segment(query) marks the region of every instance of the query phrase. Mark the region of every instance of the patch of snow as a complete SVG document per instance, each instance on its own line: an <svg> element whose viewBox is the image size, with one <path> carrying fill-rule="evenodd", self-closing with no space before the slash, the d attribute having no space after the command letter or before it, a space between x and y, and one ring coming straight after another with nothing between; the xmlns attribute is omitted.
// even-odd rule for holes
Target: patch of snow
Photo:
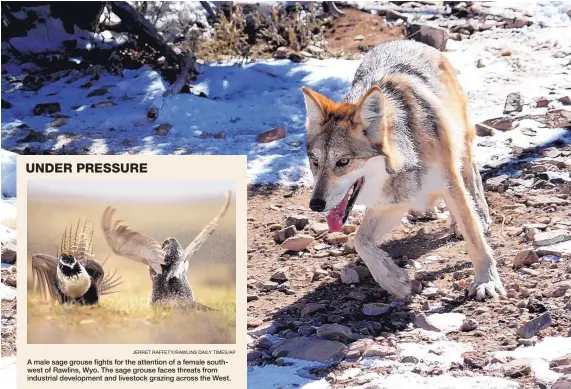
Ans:
<svg viewBox="0 0 571 389"><path fill-rule="evenodd" d="M11 301L15 299L16 297L16 289L8 286L3 283L0 283L0 300L6 300Z"/></svg>
<svg viewBox="0 0 571 389"><path fill-rule="evenodd" d="M0 149L1 177L1 188L0 190L3 198L8 197L16 197L16 158L17 154L7 151L3 149ZM2 210L2 219L4 219L4 210Z"/></svg>
<svg viewBox="0 0 571 389"><path fill-rule="evenodd" d="M364 389L368 388L383 389L403 388L426 389L515 389L519 388L519 384L501 378L484 376L472 376L456 377L446 374L438 376L423 376L410 372L406 372L401 374L394 374L383 376L376 380L361 386L352 386L351 389Z"/></svg>
<svg viewBox="0 0 571 389"><path fill-rule="evenodd" d="M502 358L525 359L530 359L532 362L532 367L535 377L542 382L552 383L562 375L549 369L549 362L554 359L571 353L571 337L547 337L534 346L528 347L519 347L512 351L500 351L495 353L494 356Z"/></svg>
<svg viewBox="0 0 571 389"><path fill-rule="evenodd" d="M329 383L324 379L317 379L309 374L309 369L325 366L320 363L283 358L289 364L286 366L269 365L262 367L248 367L248 389L269 389L273 388L294 389L326 389L330 387Z"/></svg>
<svg viewBox="0 0 571 389"><path fill-rule="evenodd" d="M436 365L444 370L448 370L453 362L461 364L463 362L462 353L473 350L472 346L468 344L445 340L441 340L430 344L404 343L397 345L400 357L411 356L415 357L424 364L429 365Z"/></svg>
<svg viewBox="0 0 571 389"><path fill-rule="evenodd" d="M437 328L442 332L447 333L458 331L466 317L460 313L449 312L451 313L435 313L427 315L427 322L433 326Z"/></svg>

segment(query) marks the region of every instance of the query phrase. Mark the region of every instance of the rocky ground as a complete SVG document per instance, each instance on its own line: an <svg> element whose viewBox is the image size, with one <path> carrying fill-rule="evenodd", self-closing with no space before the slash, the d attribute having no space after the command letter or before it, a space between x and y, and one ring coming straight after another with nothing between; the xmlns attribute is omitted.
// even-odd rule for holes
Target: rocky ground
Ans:
<svg viewBox="0 0 571 389"><path fill-rule="evenodd" d="M490 241L509 297L505 300L477 302L465 297L474 272L464 243L449 233L449 213L442 202L433 213L404 217L401 226L380 241L380 245L409 273L415 294L408 301L396 301L375 283L354 249L353 237L363 215L355 211L342 233L329 233L323 215L307 210L310 192L307 188L253 187L249 191L248 294L249 365L288 364L286 357L334 363L326 368L311 370L315 379L322 377L337 387L351 387L373 381L389 372L402 369L424 376L450 375L457 377L481 375L506 378L527 387L544 387L554 382L554 373L571 374L571 355L546 362L546 370L535 366L536 360L518 357L522 348L533 348L541 339L559 337L571 340L571 158L571 144L557 143L527 153L509 164L484 171L486 194L494 220ZM424 350L408 350L411 344L424 345ZM450 352L457 355L449 359L442 356ZM377 363L367 362L367 357L376 357ZM436 361L439 354L446 363Z"/></svg>
<svg viewBox="0 0 571 389"><path fill-rule="evenodd" d="M16 355L16 304L15 293L17 284L16 281L16 248L13 242L2 243L0 284L1 292L0 291L1 305L1 344L2 342L1 353L2 357Z"/></svg>

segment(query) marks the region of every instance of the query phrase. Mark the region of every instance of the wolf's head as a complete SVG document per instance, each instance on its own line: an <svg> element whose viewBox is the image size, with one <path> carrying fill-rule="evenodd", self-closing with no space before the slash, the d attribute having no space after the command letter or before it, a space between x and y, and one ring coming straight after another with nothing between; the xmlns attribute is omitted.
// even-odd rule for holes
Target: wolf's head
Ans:
<svg viewBox="0 0 571 389"><path fill-rule="evenodd" d="M309 207L316 212L328 211L327 221L332 231L340 231L361 191L365 185L375 185L380 189L379 180L382 176L386 177L395 161L391 159L391 149L387 134L392 114L379 87L374 85L356 104L334 102L322 95L306 87L302 87L307 113L306 127L307 131L306 142L309 161L314 178L314 187Z"/></svg>

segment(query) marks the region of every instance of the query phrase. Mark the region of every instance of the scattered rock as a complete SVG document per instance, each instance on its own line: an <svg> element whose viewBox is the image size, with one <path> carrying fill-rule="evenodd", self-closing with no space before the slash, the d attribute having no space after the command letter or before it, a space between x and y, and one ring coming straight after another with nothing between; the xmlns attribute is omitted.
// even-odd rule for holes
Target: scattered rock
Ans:
<svg viewBox="0 0 571 389"><path fill-rule="evenodd" d="M571 280L566 280L568 281L563 281L557 282L549 286L546 290L545 295L550 296L548 297L556 298L565 296L567 290L571 289Z"/></svg>
<svg viewBox="0 0 571 389"><path fill-rule="evenodd" d="M325 324L319 327L318 327L316 332L318 337L322 339L329 340L333 340L346 341L352 339L352 333L351 329L345 326L338 324Z"/></svg>
<svg viewBox="0 0 571 389"><path fill-rule="evenodd" d="M531 365L531 361L527 359L518 359L507 363L502 366L502 370L507 377L515 378L530 374L532 370Z"/></svg>
<svg viewBox="0 0 571 389"><path fill-rule="evenodd" d="M50 115L61 111L61 107L59 102L51 102L47 103L41 103L36 105L33 110L34 115L38 116L39 115L46 114Z"/></svg>
<svg viewBox="0 0 571 389"><path fill-rule="evenodd" d="M516 332L519 337L527 339L532 337L544 329L550 326L552 322L552 319L549 313L544 313L538 317L531 320L522 326L518 328Z"/></svg>
<svg viewBox="0 0 571 389"><path fill-rule="evenodd" d="M289 49L287 47L283 47L283 46L277 48L274 54L274 58L279 59L285 59L288 57L288 53Z"/></svg>
<svg viewBox="0 0 571 389"><path fill-rule="evenodd" d="M352 268L344 268L340 270L340 275L341 281L345 284L358 284L360 280L357 271Z"/></svg>
<svg viewBox="0 0 571 389"><path fill-rule="evenodd" d="M275 141L281 139L285 138L286 134L286 131L284 127L278 127L268 131L264 132L257 135L256 140L259 143L267 143Z"/></svg>
<svg viewBox="0 0 571 389"><path fill-rule="evenodd" d="M30 143L37 142L42 143L47 141L47 137L41 132L33 130L32 130L23 138L18 140L19 143Z"/></svg>
<svg viewBox="0 0 571 389"><path fill-rule="evenodd" d="M525 266L530 266L535 263L539 263L539 258L537 254L534 250L523 250L519 252L515 255L514 262L514 268L519 268Z"/></svg>
<svg viewBox="0 0 571 389"><path fill-rule="evenodd" d="M279 244L283 243L286 240L296 235L296 230L294 226L290 226L288 227L280 230L275 233L273 237L275 242Z"/></svg>
<svg viewBox="0 0 571 389"><path fill-rule="evenodd" d="M255 318L248 318L247 321L247 327L250 328L254 328L259 326L263 324L263 322L261 319Z"/></svg>
<svg viewBox="0 0 571 389"><path fill-rule="evenodd" d="M102 96L108 93L108 90L105 88L99 88L90 92L87 96L89 99L89 97Z"/></svg>
<svg viewBox="0 0 571 389"><path fill-rule="evenodd" d="M260 285L260 289L264 291L271 291L277 289L278 285L278 283L273 281L269 281L265 282Z"/></svg>
<svg viewBox="0 0 571 389"><path fill-rule="evenodd" d="M364 351L363 356L364 357L378 357L385 358L387 357L396 355L396 348L377 344L372 344L368 349Z"/></svg>
<svg viewBox="0 0 571 389"><path fill-rule="evenodd" d="M343 233L348 235L355 232L357 230L357 226L354 224L346 224L342 227L342 231Z"/></svg>
<svg viewBox="0 0 571 389"><path fill-rule="evenodd" d="M538 246L548 246L567 241L571 240L571 231L563 230L553 230L551 231L541 232L536 234L534 240L534 244Z"/></svg>
<svg viewBox="0 0 571 389"><path fill-rule="evenodd" d="M462 323L460 330L464 332L469 332L477 329L479 325L479 323L477 320L470 318L466 318Z"/></svg>
<svg viewBox="0 0 571 389"><path fill-rule="evenodd" d="M259 300L259 296L256 294L247 294L247 302Z"/></svg>
<svg viewBox="0 0 571 389"><path fill-rule="evenodd" d="M103 108L115 106L118 104L112 101L104 101L102 102L95 103L91 105L91 108Z"/></svg>
<svg viewBox="0 0 571 389"><path fill-rule="evenodd" d="M298 337L285 340L276 347L271 355L275 358L284 357L320 362L323 363L335 363L341 361L346 354L348 349L345 345L338 342L306 337Z"/></svg>
<svg viewBox="0 0 571 389"><path fill-rule="evenodd" d="M514 112L521 112L522 110L522 98L521 93L517 92L515 93L511 93L507 96L505 104L503 113L508 114Z"/></svg>
<svg viewBox="0 0 571 389"><path fill-rule="evenodd" d="M290 215L286 217L286 222L285 222L287 227L292 226L296 226L294 227L298 230L302 230L309 224L309 220L306 216L300 215Z"/></svg>
<svg viewBox="0 0 571 389"><path fill-rule="evenodd" d="M4 244L3 243L1 250L1 263L9 264L12 265L16 263L17 257L17 249L15 244L11 242L8 243Z"/></svg>
<svg viewBox="0 0 571 389"><path fill-rule="evenodd" d="M571 103L571 97L569 96L564 96L558 99L558 101L559 101L565 105L570 105Z"/></svg>
<svg viewBox="0 0 571 389"><path fill-rule="evenodd" d="M155 130L155 135L160 136L164 136L168 135L169 130L172 128L172 125L168 123L163 123L156 127L155 126L154 132Z"/></svg>
<svg viewBox="0 0 571 389"><path fill-rule="evenodd" d="M324 311L326 307L324 304L316 303L309 303L304 306L300 313L302 317L304 317L312 314L319 311Z"/></svg>
<svg viewBox="0 0 571 389"><path fill-rule="evenodd" d="M325 241L329 244L333 245L334 244L341 244L347 242L349 238L348 236L341 232L334 232L329 234L325 237Z"/></svg>
<svg viewBox="0 0 571 389"><path fill-rule="evenodd" d="M479 356L476 353L472 352L467 352L462 354L463 360L465 365L471 368L478 369L482 369L485 367L486 363L485 359Z"/></svg>
<svg viewBox="0 0 571 389"><path fill-rule="evenodd" d="M556 205L566 205L570 203L569 200L562 199L558 197L545 195L539 195L535 196L529 196L525 202L526 206L530 206L537 207L535 206Z"/></svg>
<svg viewBox="0 0 571 389"><path fill-rule="evenodd" d="M316 269L313 274L312 279L314 281L322 280L323 279L327 276L328 276L328 271L323 269Z"/></svg>
<svg viewBox="0 0 571 389"><path fill-rule="evenodd" d="M317 234L319 235L328 231L329 231L329 227L328 227L327 223L314 223L313 225L312 223L311 230L313 231Z"/></svg>
<svg viewBox="0 0 571 389"><path fill-rule="evenodd" d="M542 97L536 100L536 107L541 108L548 107L550 101L549 99L545 97Z"/></svg>
<svg viewBox="0 0 571 389"><path fill-rule="evenodd" d="M551 389L571 389L571 375L566 375L564 376L559 378L551 387Z"/></svg>
<svg viewBox="0 0 571 389"><path fill-rule="evenodd" d="M4 109L8 109L12 108L13 105L9 102L3 99L1 99L1 108Z"/></svg>
<svg viewBox="0 0 571 389"><path fill-rule="evenodd" d="M68 122L68 118L64 117L60 117L55 119L50 123L51 128L52 127L60 127L67 124Z"/></svg>
<svg viewBox="0 0 571 389"><path fill-rule="evenodd" d="M363 35L358 35L356 36L355 36L354 40L357 41L363 41L365 39Z"/></svg>
<svg viewBox="0 0 571 389"><path fill-rule="evenodd" d="M275 281L281 283L288 281L289 277L289 267L281 267L276 270L270 278L271 281Z"/></svg>
<svg viewBox="0 0 571 389"><path fill-rule="evenodd" d="M513 129L512 119L508 117L502 117L500 118L495 118L484 121L483 124L493 128L497 130L504 131L509 131Z"/></svg>
<svg viewBox="0 0 571 389"><path fill-rule="evenodd" d="M416 23L412 23L408 28L407 34L410 38L412 40L418 41L443 51L445 50L448 37L448 30L443 28Z"/></svg>
<svg viewBox="0 0 571 389"><path fill-rule="evenodd" d="M509 177L506 175L501 175L499 176L487 179L485 182L486 189L492 191L496 192L501 193L505 192L509 186L509 182L508 181Z"/></svg>
<svg viewBox="0 0 571 389"><path fill-rule="evenodd" d="M363 307L363 313L368 316L376 316L385 314L389 312L391 308L389 304L375 303L371 303L369 304L365 304Z"/></svg>
<svg viewBox="0 0 571 389"><path fill-rule="evenodd" d="M280 245L283 249L291 251L302 251L306 249L314 240L313 236L301 234L287 239Z"/></svg>
<svg viewBox="0 0 571 389"><path fill-rule="evenodd" d="M495 129L492 127L486 124L482 123L479 123L475 125L475 126L477 133L478 136L483 136L481 137L487 136L491 136L495 135Z"/></svg>

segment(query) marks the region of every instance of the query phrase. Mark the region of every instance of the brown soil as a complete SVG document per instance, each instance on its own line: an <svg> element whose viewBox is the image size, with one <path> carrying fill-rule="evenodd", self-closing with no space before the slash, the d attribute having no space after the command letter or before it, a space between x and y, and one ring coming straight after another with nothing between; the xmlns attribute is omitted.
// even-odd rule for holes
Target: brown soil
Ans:
<svg viewBox="0 0 571 389"><path fill-rule="evenodd" d="M399 265L404 266L411 260L418 262L427 280L431 280L440 292L436 297L415 296L380 319L368 317L363 314L363 303L387 303L395 300L378 286L370 276L356 285L347 285L340 282L338 269L350 264L364 265L356 254L318 257L313 247L302 253L285 252L274 240L270 226L277 223L284 225L285 215L298 214L307 216L311 223L300 233L316 235L309 229L312 223L325 221L323 215L307 210L311 190L306 188L252 187L248 196L248 293L260 297L248 303L248 317L252 324L258 321L280 323L279 337L288 337L288 333L297 332L304 325L317 326L331 322L332 315L355 333L381 340L384 334L405 330L416 313L433 311L444 312L459 312L478 321L477 330L450 334L451 339L472 344L478 357L488 362L495 351L512 350L519 346L516 331L523 323L538 316L538 312L530 308L529 300L534 297L551 315L553 324L538 334L539 339L546 336L568 336L571 326L568 297L548 298L544 293L553 283L570 279L571 263L563 260L557 263L542 261L533 266L534 274L513 268L513 259L518 250L532 248L521 236L508 236L528 223L554 223L558 220L569 220L571 216L571 205L552 207L526 207L522 198L513 194L486 192L494 222L488 241L494 251L501 277L509 296L505 300L477 302L467 298L467 286L471 283L472 273L465 243L449 234L449 220L422 220L401 226L381 240L381 247L388 252ZM260 289L258 282L268 282L275 269L289 266L289 295L278 290L267 292ZM325 312L302 317L299 310L307 303L321 303L326 305ZM464 365L452 374L463 374L470 369L478 374L478 368ZM531 376L516 379L525 387L534 381ZM325 277L316 280L313 273L318 269L326 270ZM361 217L354 213L348 221L359 225ZM411 279L415 277L416 270L410 266L406 266ZM350 297L356 293L363 296L360 300ZM323 243L322 237L316 237L317 243ZM559 188L547 192L555 193Z"/></svg>
<svg viewBox="0 0 571 389"><path fill-rule="evenodd" d="M324 31L325 39L329 42L328 47L331 52L343 51L356 53L365 52L383 42L395 40L404 38L404 28L401 26L396 26L392 23L387 23L384 17L365 12L355 9L347 8L344 15L334 20L331 26ZM365 38L361 41L356 41L354 38L361 35Z"/></svg>

